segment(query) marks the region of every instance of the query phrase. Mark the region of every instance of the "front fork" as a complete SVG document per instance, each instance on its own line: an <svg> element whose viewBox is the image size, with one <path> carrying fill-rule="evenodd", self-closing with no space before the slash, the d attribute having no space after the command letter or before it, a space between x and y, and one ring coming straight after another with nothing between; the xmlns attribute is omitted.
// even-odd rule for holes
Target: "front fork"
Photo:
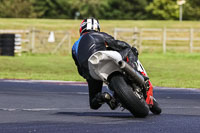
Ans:
<svg viewBox="0 0 200 133"><path fill-rule="evenodd" d="M146 103L150 106L153 106L153 86L151 82L150 81L150 80L147 81L149 85L149 87L146 93L147 95L146 99ZM140 73L145 76L147 75L143 72Z"/></svg>

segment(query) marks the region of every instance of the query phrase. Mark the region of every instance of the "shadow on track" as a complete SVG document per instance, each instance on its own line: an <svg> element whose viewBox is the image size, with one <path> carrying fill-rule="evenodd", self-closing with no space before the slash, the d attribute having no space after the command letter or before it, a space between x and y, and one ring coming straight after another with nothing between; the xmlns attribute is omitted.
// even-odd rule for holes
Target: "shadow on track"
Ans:
<svg viewBox="0 0 200 133"><path fill-rule="evenodd" d="M116 118L134 118L134 116L132 114L128 113L111 112L58 112L54 114L57 115L64 115L79 116L88 116L101 117Z"/></svg>

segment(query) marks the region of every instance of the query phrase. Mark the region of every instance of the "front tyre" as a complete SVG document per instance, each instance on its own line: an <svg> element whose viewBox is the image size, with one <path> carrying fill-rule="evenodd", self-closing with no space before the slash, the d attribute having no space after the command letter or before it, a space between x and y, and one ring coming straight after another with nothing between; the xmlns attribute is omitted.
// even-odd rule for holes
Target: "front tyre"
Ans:
<svg viewBox="0 0 200 133"><path fill-rule="evenodd" d="M138 96L133 90L126 82L121 74L114 74L116 75L112 75L112 77L110 79L110 83L109 87L114 91L117 97L124 107L130 111L135 117L146 117L149 113L149 108L144 99L145 98L139 98Z"/></svg>
<svg viewBox="0 0 200 133"><path fill-rule="evenodd" d="M157 101L154 99L153 100L153 105L150 109L150 110L153 114L158 115L162 112L162 110L159 105Z"/></svg>

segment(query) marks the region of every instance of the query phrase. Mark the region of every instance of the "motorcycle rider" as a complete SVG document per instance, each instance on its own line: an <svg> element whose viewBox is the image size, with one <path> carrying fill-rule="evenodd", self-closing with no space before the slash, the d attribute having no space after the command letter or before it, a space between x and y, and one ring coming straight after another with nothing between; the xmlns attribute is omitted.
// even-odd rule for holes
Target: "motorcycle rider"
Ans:
<svg viewBox="0 0 200 133"><path fill-rule="evenodd" d="M103 103L107 103L110 107L112 109L116 109L114 108L118 107L118 103L113 96L106 92L102 93L102 91L103 81L96 80L91 77L89 73L88 64L88 58L94 53L98 51L107 50L114 50L119 52L124 60L126 60L131 66L135 67L137 66L133 63L138 60L138 52L136 48L130 46L130 45L123 41L116 40L110 35L106 33L102 32L100 32L100 27L99 22L97 19L93 18L85 18L80 25L80 29L79 30L80 34L80 38L75 42L72 48L72 56L74 60L78 70L79 74L84 78L85 78L88 84L89 92L89 98L90 108L92 109L96 109L100 108ZM146 100L149 105L153 105L153 100L151 97L153 94L153 89L151 84L149 80L147 82L149 86L148 88L150 91L147 95L147 100ZM145 73L144 75L143 73L144 77L146 77Z"/></svg>

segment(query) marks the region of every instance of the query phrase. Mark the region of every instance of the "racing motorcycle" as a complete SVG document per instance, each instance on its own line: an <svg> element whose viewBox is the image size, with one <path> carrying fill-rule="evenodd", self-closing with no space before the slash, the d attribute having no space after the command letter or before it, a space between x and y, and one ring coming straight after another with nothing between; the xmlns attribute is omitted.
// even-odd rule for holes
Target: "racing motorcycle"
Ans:
<svg viewBox="0 0 200 133"><path fill-rule="evenodd" d="M148 81L145 77L147 77L147 73L142 65L138 59L136 63L135 61L137 71L130 65L125 61L123 60L121 54L116 51L108 50L110 51L98 51L91 55L88 61L89 70L90 74L94 79L103 81L107 85L110 90L114 92L114 98L120 103L122 107L128 110L136 117L146 117L149 113L149 109L155 114L159 114L161 113L161 109L156 101L153 97L147 97L147 90L150 88L146 86Z"/></svg>

